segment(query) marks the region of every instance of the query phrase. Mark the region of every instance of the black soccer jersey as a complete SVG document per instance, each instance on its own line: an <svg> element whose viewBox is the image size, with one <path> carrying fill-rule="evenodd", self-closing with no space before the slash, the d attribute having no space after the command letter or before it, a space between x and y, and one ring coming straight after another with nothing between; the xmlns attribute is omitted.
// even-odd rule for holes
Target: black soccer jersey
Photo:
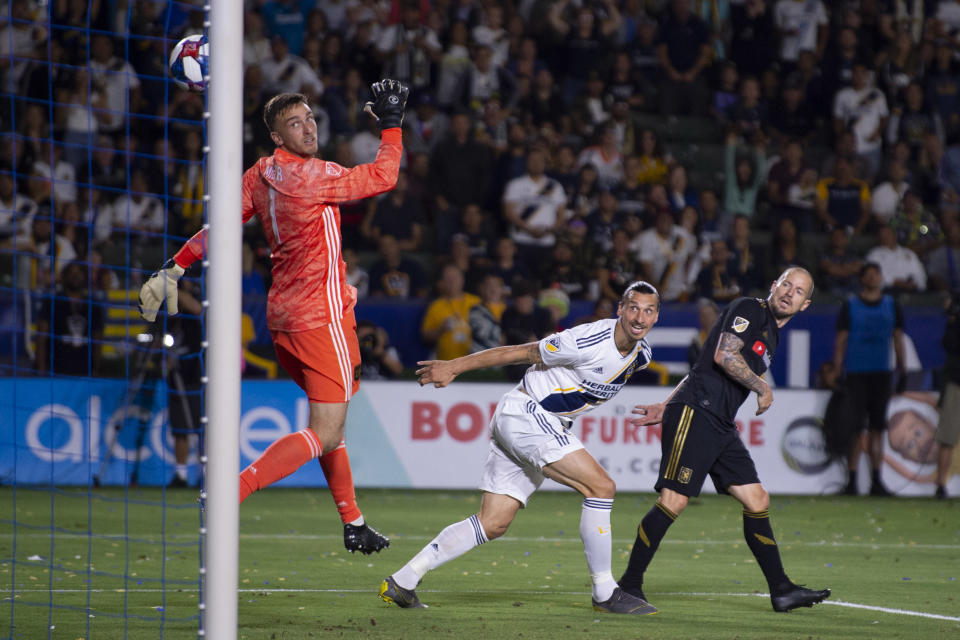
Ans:
<svg viewBox="0 0 960 640"><path fill-rule="evenodd" d="M758 375L762 375L769 367L777 347L779 338L779 328L766 300L743 297L732 302L722 313L710 331L699 357L670 403L683 403L695 408L702 408L732 424L738 410L751 391L727 375L713 360L721 333L727 331L742 340L744 345L741 352L750 369Z"/></svg>

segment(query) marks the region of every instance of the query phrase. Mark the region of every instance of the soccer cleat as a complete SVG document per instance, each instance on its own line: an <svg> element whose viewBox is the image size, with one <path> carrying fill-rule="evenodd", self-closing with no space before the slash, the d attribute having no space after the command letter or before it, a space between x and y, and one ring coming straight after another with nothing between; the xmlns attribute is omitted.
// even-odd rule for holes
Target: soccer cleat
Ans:
<svg viewBox="0 0 960 640"><path fill-rule="evenodd" d="M870 492L869 495L875 497L890 497L893 495L880 481L876 481L871 484Z"/></svg>
<svg viewBox="0 0 960 640"><path fill-rule="evenodd" d="M389 539L384 536L374 529L366 524L358 526L348 524L344 524L344 544L346 549L352 553L358 551L366 555L378 552L382 549L389 547Z"/></svg>
<svg viewBox="0 0 960 640"><path fill-rule="evenodd" d="M379 596L383 601L395 604L402 608L428 608L428 605L421 602L413 589L405 589L396 584L392 576L388 576L382 583L379 590Z"/></svg>
<svg viewBox="0 0 960 640"><path fill-rule="evenodd" d="M939 484L936 488L934 496L938 499L944 500L948 498L947 497L945 486Z"/></svg>
<svg viewBox="0 0 960 640"><path fill-rule="evenodd" d="M629 594L619 587L617 587L609 599L603 602L599 602L592 600L594 611L622 614L643 615L650 615L658 613L657 609L645 600Z"/></svg>
<svg viewBox="0 0 960 640"><path fill-rule="evenodd" d="M177 476L174 476L166 487L171 488L188 488L189 486L188 481Z"/></svg>
<svg viewBox="0 0 960 640"><path fill-rule="evenodd" d="M801 585L796 585L791 583L790 588L775 595L771 594L771 598L773 609L778 612L786 612L799 607L812 607L813 604L819 603L829 597L831 593L830 589L818 590L807 589Z"/></svg>

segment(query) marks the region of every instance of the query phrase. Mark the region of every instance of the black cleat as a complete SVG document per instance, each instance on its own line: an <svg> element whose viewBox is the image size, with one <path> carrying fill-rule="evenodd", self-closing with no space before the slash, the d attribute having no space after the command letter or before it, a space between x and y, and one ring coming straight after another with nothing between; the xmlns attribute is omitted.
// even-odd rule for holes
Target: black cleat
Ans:
<svg viewBox="0 0 960 640"><path fill-rule="evenodd" d="M875 497L890 497L893 495L881 482L877 481L871 484L870 491L869 495Z"/></svg>
<svg viewBox="0 0 960 640"><path fill-rule="evenodd" d="M171 488L188 488L189 486L188 481L177 476L174 476L166 487Z"/></svg>
<svg viewBox="0 0 960 640"><path fill-rule="evenodd" d="M593 608L595 611L621 614L644 615L658 614L658 610L652 605L645 600L629 594L619 587L617 587L609 599L602 602L592 600Z"/></svg>
<svg viewBox="0 0 960 640"><path fill-rule="evenodd" d="M386 548L390 545L389 539L384 536L374 529L366 524L358 526L348 524L344 524L344 544L346 549L351 553L358 551L365 555L368 555Z"/></svg>
<svg viewBox="0 0 960 640"><path fill-rule="evenodd" d="M830 589L818 590L814 590L808 589L800 585L791 584L790 588L775 595L771 594L771 600L773 609L778 612L786 612L799 607L812 607L813 604L819 603L829 597L831 593Z"/></svg>
<svg viewBox="0 0 960 640"><path fill-rule="evenodd" d="M935 498L943 500L947 499L947 495L946 491L945 486L941 485L937 485L934 496Z"/></svg>
<svg viewBox="0 0 960 640"><path fill-rule="evenodd" d="M396 584L392 576L388 576L382 583L379 590L379 596L383 601L395 604L402 608L428 608L428 605L421 602L413 589L405 589Z"/></svg>

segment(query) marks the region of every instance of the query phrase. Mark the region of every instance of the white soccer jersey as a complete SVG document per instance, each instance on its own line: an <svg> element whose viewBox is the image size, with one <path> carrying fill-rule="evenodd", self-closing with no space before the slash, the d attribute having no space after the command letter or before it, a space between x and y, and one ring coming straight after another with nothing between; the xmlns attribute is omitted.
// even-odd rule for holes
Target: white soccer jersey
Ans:
<svg viewBox="0 0 960 640"><path fill-rule="evenodd" d="M635 371L646 368L651 361L651 349L645 339L640 340L629 354L622 356L615 345L614 336L617 319L606 319L575 327L546 337L538 343L543 363L531 366L525 374L521 384L526 393L539 403L543 409L557 416L569 417L585 412L615 396Z"/></svg>

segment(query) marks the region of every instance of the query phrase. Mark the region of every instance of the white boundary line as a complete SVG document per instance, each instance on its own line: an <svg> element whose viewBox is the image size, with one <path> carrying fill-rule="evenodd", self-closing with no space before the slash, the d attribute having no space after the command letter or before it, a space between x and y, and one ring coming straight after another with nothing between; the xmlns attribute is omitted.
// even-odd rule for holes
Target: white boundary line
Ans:
<svg viewBox="0 0 960 640"><path fill-rule="evenodd" d="M910 610L869 605L837 600L826 600L819 604L880 612L895 615L902 615L960 623L960 617ZM372 589L339 589L275 588L239 588L237 593L355 593L362 594L371 593ZM587 596L590 592L582 591L543 590L470 590L470 594L493 595L541 595L545 594ZM753 597L768 598L769 594L760 593L712 592L650 592L655 595L664 596L679 596L709 598L722 597ZM53 589L53 593L124 593L164 593L163 589ZM49 593L47 589L16 589L17 593ZM419 593L439 594L444 593L457 593L451 591L424 589L418 589ZM197 589L177 588L181 592L196 592ZM1 601L9 602L9 598L5 598Z"/></svg>
<svg viewBox="0 0 960 640"><path fill-rule="evenodd" d="M901 543L846 542L821 540L817 541L786 541L782 539L778 542L781 547L799 546L804 547L837 548L850 548L918 550L960 550L960 544ZM240 540L303 540L307 541L342 540L342 534L246 534L240 533ZM497 540L507 542L550 543L571 543L582 544L579 537L504 536ZM743 539L727 540L689 540L667 539L662 541L660 545L705 545L710 546L743 544ZM114 534L96 533L93 537L118 539L131 538L137 539L136 544L161 544L161 539L146 539L136 534ZM418 535L401 535L393 534L390 539L395 542L404 541L430 541L436 536ZM179 541L199 540L199 536L195 534L167 534L166 542ZM87 532L69 533L58 531L55 536L63 541L72 538L87 538ZM50 539L50 533L31 532L17 534L17 538L27 538ZM633 538L622 538L614 537L612 542L623 545L633 542ZM13 538L13 533L1 533L0 538Z"/></svg>

